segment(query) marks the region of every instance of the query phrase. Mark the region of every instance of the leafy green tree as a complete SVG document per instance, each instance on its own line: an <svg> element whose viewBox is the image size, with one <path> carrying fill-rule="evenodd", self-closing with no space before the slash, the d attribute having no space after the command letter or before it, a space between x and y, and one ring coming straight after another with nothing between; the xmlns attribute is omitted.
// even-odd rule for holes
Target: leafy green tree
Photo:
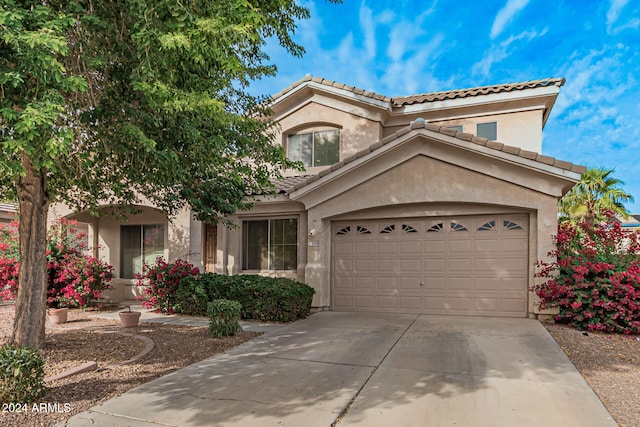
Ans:
<svg viewBox="0 0 640 427"><path fill-rule="evenodd" d="M623 203L633 201L633 197L619 187L623 182L611 176L614 170L603 168L589 168L583 173L579 182L560 200L559 209L561 216L561 221L566 221L574 223L582 222L593 225L607 219L606 211L610 211L617 215L625 216L629 214Z"/></svg>
<svg viewBox="0 0 640 427"><path fill-rule="evenodd" d="M122 207L132 206L144 198L171 215L188 203L199 220L214 222L237 210L250 207L245 196L270 190L270 180L291 165L280 148L272 144L273 125L263 99L248 95L247 88L251 81L277 72L262 49L267 38L273 37L292 55L301 56L305 50L292 40L296 20L308 18L309 11L292 0L196 0L185 2L170 0L63 0L39 1L0 0L0 198L19 200L20 242L19 290L12 343L39 348L44 342L46 298L46 227L49 204L61 201L76 209L98 214L102 203Z"/></svg>

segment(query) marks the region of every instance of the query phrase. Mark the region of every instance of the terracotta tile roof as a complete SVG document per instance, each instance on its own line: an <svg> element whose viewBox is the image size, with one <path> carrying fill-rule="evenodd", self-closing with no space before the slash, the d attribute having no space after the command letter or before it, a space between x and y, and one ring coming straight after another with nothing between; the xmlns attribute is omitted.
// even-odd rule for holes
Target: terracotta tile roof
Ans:
<svg viewBox="0 0 640 427"><path fill-rule="evenodd" d="M344 90L376 100L380 101L387 102L394 107L430 102L439 101L508 92L552 86L563 86L565 82L565 78L551 78L522 82L453 90L411 95L403 97L397 97L393 98L350 86L330 80L319 77L313 77L309 74L270 97L275 100L305 83L310 81L330 87Z"/></svg>
<svg viewBox="0 0 640 427"><path fill-rule="evenodd" d="M304 174L306 175L289 176L279 180L273 180L272 182L275 186L278 194L287 194L291 192L296 184L303 182L312 177L314 175Z"/></svg>
<svg viewBox="0 0 640 427"><path fill-rule="evenodd" d="M585 167L551 157L535 152L524 150L518 147L507 145L470 134L454 130L450 128L427 123L426 121L418 119L412 122L409 126L402 128L378 142L344 159L330 168L323 170L320 174L308 177L295 183L291 189L286 192L288 194L305 186L334 171L343 167L349 163L374 151L404 135L416 129L424 128L428 130L486 147L547 165L553 166L571 172L582 174L586 169Z"/></svg>
<svg viewBox="0 0 640 427"><path fill-rule="evenodd" d="M521 90L552 86L563 86L565 82L565 78L550 78L516 83L503 84L464 89L427 93L393 98L392 103L397 107L427 102L440 101L464 98L475 96L517 91Z"/></svg>

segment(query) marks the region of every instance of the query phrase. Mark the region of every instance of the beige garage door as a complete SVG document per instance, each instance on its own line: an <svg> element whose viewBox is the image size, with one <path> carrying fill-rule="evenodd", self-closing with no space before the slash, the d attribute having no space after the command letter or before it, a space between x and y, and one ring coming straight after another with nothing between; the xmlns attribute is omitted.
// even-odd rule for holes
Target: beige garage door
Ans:
<svg viewBox="0 0 640 427"><path fill-rule="evenodd" d="M509 215L475 216L335 222L332 228L332 306L334 310L501 316L519 317L526 316L528 264L528 228L527 215Z"/></svg>

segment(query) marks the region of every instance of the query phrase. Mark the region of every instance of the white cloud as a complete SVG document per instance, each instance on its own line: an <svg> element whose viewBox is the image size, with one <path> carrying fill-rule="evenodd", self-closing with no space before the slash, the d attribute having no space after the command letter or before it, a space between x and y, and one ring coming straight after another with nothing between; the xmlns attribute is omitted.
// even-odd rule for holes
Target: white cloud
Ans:
<svg viewBox="0 0 640 427"><path fill-rule="evenodd" d="M399 95L406 95L433 90L439 90L452 84L453 80L453 75L446 80L440 80L434 76L434 68L437 63L437 59L442 53L442 45L446 38L443 33L438 33L425 44L420 44L418 48L409 52L405 52L402 48L403 54L399 56L389 64L380 80L383 84L387 93L394 96ZM398 50L394 54L398 55Z"/></svg>
<svg viewBox="0 0 640 427"><path fill-rule="evenodd" d="M393 28L389 34L389 40L386 52L387 56L393 61L398 61L405 54L407 39L406 23L402 23L397 25Z"/></svg>
<svg viewBox="0 0 640 427"><path fill-rule="evenodd" d="M500 35L506 26L511 23L517 13L521 11L529 2L529 0L508 0L507 3L497 14L491 29L490 36L491 39L495 39L499 35Z"/></svg>
<svg viewBox="0 0 640 427"><path fill-rule="evenodd" d="M364 44L366 53L368 59L373 59L376 55L375 21L374 20L372 10L364 5L364 2L360 8L359 19L359 23L364 35Z"/></svg>
<svg viewBox="0 0 640 427"><path fill-rule="evenodd" d="M607 28L609 33L610 33L613 25L618 19L622 10L629 0L612 0L609 9L607 13Z"/></svg>
<svg viewBox="0 0 640 427"><path fill-rule="evenodd" d="M635 17L625 22L616 25L622 15L622 11L629 2L629 0L612 0L608 11L607 12L607 33L610 35L615 35L625 30L630 29L637 30L640 26L640 18Z"/></svg>
<svg viewBox="0 0 640 427"><path fill-rule="evenodd" d="M566 111L583 104L600 107L614 102L617 97L623 94L634 85L635 81L629 76L622 75L618 70L624 69L622 52L612 48L605 48L598 51L592 51L581 59L572 58L568 61L568 65L561 71L566 78L567 84L562 88L554 109L554 113L561 115Z"/></svg>
<svg viewBox="0 0 640 427"><path fill-rule="evenodd" d="M479 74L486 77L489 76L492 65L501 61L509 56L509 52L511 45L522 40L529 42L535 39L543 36L548 32L548 28L545 28L539 32L535 31L526 31L511 37L497 45L495 45L483 53L481 60L473 65L471 69L473 74Z"/></svg>

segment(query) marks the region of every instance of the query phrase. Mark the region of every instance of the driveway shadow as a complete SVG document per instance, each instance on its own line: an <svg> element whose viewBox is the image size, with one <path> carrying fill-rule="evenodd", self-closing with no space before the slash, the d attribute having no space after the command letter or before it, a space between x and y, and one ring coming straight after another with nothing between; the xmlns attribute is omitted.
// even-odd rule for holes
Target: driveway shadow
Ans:
<svg viewBox="0 0 640 427"><path fill-rule="evenodd" d="M108 426L110 414L167 425L194 426L245 426L280 425L329 426L338 421L338 425L412 425L421 426L444 425L526 425L513 414L528 414L539 425L540 403L553 407L567 404L567 399L557 399L559 395L575 395L585 403L563 409L569 414L581 411L594 401L579 387L585 383L553 340L537 321L526 319L503 319L322 312L246 343L234 349L143 385L94 409L92 420L103 419ZM495 423L495 413L503 413L510 424ZM571 422L562 426L582 425Z"/></svg>

